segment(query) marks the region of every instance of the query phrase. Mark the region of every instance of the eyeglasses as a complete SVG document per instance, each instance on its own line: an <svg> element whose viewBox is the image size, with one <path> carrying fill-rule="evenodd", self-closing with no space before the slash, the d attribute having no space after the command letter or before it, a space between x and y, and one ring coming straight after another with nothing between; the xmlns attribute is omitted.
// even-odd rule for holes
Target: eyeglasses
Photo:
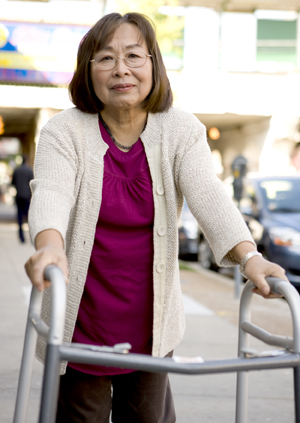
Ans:
<svg viewBox="0 0 300 423"><path fill-rule="evenodd" d="M152 57L151 55L140 52L130 52L123 56L116 56L108 54L104 55L105 54L101 55L95 59L90 60L91 63L94 63L99 70L112 70L117 64L118 59L123 59L126 65L131 68L136 68L141 67L145 64L148 57Z"/></svg>

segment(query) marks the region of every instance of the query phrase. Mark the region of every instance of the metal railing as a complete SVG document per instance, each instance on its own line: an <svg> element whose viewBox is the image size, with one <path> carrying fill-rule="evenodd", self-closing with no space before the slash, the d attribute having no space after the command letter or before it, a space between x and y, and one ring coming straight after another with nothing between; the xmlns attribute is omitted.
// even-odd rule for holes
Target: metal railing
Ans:
<svg viewBox="0 0 300 423"><path fill-rule="evenodd" d="M296 423L300 423L300 374L299 370L300 360L300 298L294 287L285 281L273 278L266 278L273 292L281 293L286 299L290 307L294 326L294 334L293 339L272 335L252 324L250 320L251 314L250 306L253 286L252 282L248 281L241 296L238 358L232 359L185 363L175 362L173 358L158 358L141 354L129 354L130 344L119 344L113 347L100 347L82 344L64 344L63 340L66 300L66 288L64 278L60 269L52 265L45 270L45 277L52 283L52 308L49 328L40 318L42 294L33 287L30 301L16 403L13 423L25 423L30 389L31 377L37 334L47 339L47 348L42 390L39 419L39 423L55 423L57 402L59 386L59 369L61 361L66 360L72 362L101 365L153 372L165 372L194 375L219 373L238 372L236 404L236 423L247 423L247 371L266 369L294 368L295 406ZM280 346L285 349L282 354L275 356L246 358L247 350L249 343L250 334L270 345Z"/></svg>

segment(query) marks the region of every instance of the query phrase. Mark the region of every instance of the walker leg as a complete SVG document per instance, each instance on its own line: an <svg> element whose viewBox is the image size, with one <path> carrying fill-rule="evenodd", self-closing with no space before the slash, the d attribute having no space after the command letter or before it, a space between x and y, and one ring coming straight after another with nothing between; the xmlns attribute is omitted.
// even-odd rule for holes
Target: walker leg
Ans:
<svg viewBox="0 0 300 423"><path fill-rule="evenodd" d="M238 423L247 423L248 405L248 372L242 371L244 372L238 372L237 374L237 378L236 401L236 418L235 422Z"/></svg>
<svg viewBox="0 0 300 423"><path fill-rule="evenodd" d="M294 392L295 412L295 421L296 423L300 423L300 367L298 366L294 368Z"/></svg>
<svg viewBox="0 0 300 423"><path fill-rule="evenodd" d="M31 323L28 321L26 330L21 367L20 372L16 403L14 416L13 423L21 423L25 422L26 418L29 397L31 381L33 365L35 348L37 336L36 332Z"/></svg>
<svg viewBox="0 0 300 423"><path fill-rule="evenodd" d="M48 344L45 365L43 381L41 404L39 420L39 423L54 423L56 419L57 403L59 388L60 377L59 374L60 362L60 358L59 345Z"/></svg>
<svg viewBox="0 0 300 423"><path fill-rule="evenodd" d="M24 423L26 419L27 410L29 397L35 351L37 336L36 331L31 321L30 316L32 311L39 311L41 304L42 297L40 292L35 289L32 289L30 303L28 313L24 342L23 352L20 371L19 379L16 402L13 423Z"/></svg>

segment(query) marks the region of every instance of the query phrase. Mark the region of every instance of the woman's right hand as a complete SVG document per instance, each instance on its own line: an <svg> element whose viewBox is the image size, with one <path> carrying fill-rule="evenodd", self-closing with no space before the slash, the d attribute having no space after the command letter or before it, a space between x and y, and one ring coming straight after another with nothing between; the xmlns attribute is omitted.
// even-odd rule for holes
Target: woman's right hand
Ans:
<svg viewBox="0 0 300 423"><path fill-rule="evenodd" d="M26 272L32 283L39 291L42 291L50 286L50 282L44 279L44 272L46 267L51 264L57 265L63 272L67 284L68 282L68 267L67 258L63 246L63 241L60 233L55 230L47 230L38 234L36 238L36 244L37 250L28 260L25 265Z"/></svg>

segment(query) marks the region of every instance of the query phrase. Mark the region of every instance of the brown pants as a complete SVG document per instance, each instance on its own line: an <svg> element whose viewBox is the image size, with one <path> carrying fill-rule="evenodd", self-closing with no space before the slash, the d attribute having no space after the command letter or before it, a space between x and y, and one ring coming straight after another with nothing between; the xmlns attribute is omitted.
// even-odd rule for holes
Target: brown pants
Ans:
<svg viewBox="0 0 300 423"><path fill-rule="evenodd" d="M111 376L97 376L83 373L68 367L65 375L61 376L57 416L56 423L109 423L109 415L112 410L112 423L174 423L176 420L172 394L170 387L169 379L167 374L159 374L137 371L127 374ZM111 394L111 387L113 387L113 397Z"/></svg>

